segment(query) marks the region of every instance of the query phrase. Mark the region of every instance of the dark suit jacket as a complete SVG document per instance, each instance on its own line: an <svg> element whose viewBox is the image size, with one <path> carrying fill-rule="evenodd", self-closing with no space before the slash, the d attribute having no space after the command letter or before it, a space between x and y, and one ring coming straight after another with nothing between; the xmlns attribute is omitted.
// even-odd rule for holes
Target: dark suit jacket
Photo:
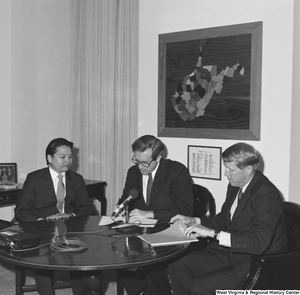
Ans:
<svg viewBox="0 0 300 295"><path fill-rule="evenodd" d="M48 167L29 173L22 189L19 194L15 210L15 216L17 221L24 222L29 222L37 220L39 218L45 218L51 215L58 213L56 206L57 201L53 183ZM65 209L65 213L74 213L78 216L83 216L92 215L94 212L94 207L88 195L83 178L80 174L72 171L66 171L66 184Z"/></svg>
<svg viewBox="0 0 300 295"><path fill-rule="evenodd" d="M137 189L139 193L138 197L129 203L129 209L130 211L136 208L141 210L152 211L154 212L154 218L163 221L168 221L177 214L192 216L193 212L193 206L194 202L191 182L192 184L191 178L187 169L184 165L178 162L170 160L161 159L159 166L154 179L149 206L148 208L146 204L143 195L143 191L142 174L136 165L131 167L128 171L124 191L123 189L123 194L119 203L124 201L129 195L129 191L132 189Z"/></svg>
<svg viewBox="0 0 300 295"><path fill-rule="evenodd" d="M201 224L210 228L231 233L231 248L223 247L219 246L218 241L212 243L210 247L218 248L226 251L231 251L235 263L249 262L250 258L254 255L275 253L284 251L287 245L285 220L281 197L276 187L260 172L257 170L243 195L233 216L232 220L230 220L230 209L239 189L228 184L227 196L220 213L215 216L208 219L201 218Z"/></svg>

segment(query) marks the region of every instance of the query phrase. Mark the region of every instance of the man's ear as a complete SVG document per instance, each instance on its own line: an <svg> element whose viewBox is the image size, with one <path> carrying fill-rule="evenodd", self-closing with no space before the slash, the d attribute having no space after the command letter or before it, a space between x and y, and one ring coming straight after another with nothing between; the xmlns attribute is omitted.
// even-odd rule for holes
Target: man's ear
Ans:
<svg viewBox="0 0 300 295"><path fill-rule="evenodd" d="M249 165L246 167L247 170L249 176L253 171L254 170L252 165Z"/></svg>
<svg viewBox="0 0 300 295"><path fill-rule="evenodd" d="M162 157L163 156L159 155L158 156L156 160L157 163L159 163Z"/></svg>
<svg viewBox="0 0 300 295"><path fill-rule="evenodd" d="M52 163L52 156L48 154L47 157L48 162L51 163Z"/></svg>

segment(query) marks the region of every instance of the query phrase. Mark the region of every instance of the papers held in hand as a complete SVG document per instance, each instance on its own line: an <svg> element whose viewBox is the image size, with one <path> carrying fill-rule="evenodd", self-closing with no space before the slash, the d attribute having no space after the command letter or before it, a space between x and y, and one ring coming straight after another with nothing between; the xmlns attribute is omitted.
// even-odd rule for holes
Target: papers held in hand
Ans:
<svg viewBox="0 0 300 295"><path fill-rule="evenodd" d="M157 233L151 234L145 234L139 235L139 239L140 238L152 246L160 246L190 243L191 242L197 242L198 240L195 235L192 234L188 237L184 236L184 233L187 228L187 226L181 221L177 221L167 229Z"/></svg>

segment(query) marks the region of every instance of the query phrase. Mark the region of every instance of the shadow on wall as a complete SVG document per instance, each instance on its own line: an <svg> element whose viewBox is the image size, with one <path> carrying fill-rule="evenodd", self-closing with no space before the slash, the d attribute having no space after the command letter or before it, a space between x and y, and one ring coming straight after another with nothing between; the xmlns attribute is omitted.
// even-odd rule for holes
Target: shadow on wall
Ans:
<svg viewBox="0 0 300 295"><path fill-rule="evenodd" d="M259 165L258 170L262 172L264 172L265 165L264 162L262 155L258 152L259 156ZM278 190L282 200L285 201L286 201L281 191ZM277 188L277 184L275 183L274 184Z"/></svg>
<svg viewBox="0 0 300 295"><path fill-rule="evenodd" d="M72 171L77 172L79 168L79 156L78 158L79 153L79 149L73 146L73 160L71 168Z"/></svg>

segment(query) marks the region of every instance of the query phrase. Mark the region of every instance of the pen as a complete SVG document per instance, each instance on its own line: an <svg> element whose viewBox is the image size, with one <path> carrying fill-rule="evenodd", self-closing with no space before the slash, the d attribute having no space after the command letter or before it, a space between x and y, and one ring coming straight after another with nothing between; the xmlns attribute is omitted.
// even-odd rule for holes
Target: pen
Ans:
<svg viewBox="0 0 300 295"><path fill-rule="evenodd" d="M126 224L116 225L118 226L113 226L112 229L120 228L136 225L137 227L137 224L132 223L128 224L124 223Z"/></svg>

